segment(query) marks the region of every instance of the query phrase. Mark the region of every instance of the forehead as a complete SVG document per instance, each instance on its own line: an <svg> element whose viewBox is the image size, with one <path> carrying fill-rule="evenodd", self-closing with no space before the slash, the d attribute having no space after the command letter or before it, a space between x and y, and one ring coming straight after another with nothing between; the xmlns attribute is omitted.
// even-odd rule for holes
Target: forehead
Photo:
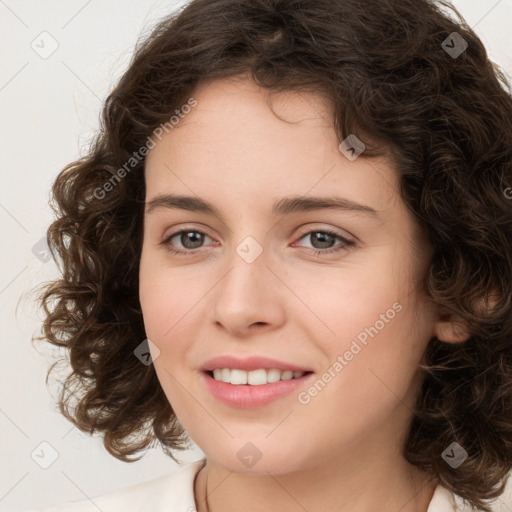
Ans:
<svg viewBox="0 0 512 512"><path fill-rule="evenodd" d="M201 196L228 206L237 197L247 206L262 207L261 202L267 200L270 205L275 196L320 195L343 195L346 199L364 201L377 210L382 210L389 206L398 189L398 177L386 160L358 158L351 162L340 151L338 138L334 128L333 112L328 100L321 95L302 91L273 91L259 87L250 79L232 78L209 82L197 87L192 96L198 102L169 132L164 134L145 159L147 197L167 192Z"/></svg>

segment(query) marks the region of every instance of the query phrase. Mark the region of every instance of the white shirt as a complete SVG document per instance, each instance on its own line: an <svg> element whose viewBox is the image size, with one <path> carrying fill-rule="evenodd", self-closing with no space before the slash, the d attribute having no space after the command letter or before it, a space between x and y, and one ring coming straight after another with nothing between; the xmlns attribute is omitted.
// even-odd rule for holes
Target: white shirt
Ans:
<svg viewBox="0 0 512 512"><path fill-rule="evenodd" d="M98 512L98 510L105 512L196 512L194 494L194 480L196 475L205 463L205 458L191 463L185 464L166 475L107 493L94 498L75 502L70 502L42 510L29 512ZM438 484L436 487L427 512L465 512L461 504L456 509L456 503L462 503L459 497L455 495L446 488Z"/></svg>

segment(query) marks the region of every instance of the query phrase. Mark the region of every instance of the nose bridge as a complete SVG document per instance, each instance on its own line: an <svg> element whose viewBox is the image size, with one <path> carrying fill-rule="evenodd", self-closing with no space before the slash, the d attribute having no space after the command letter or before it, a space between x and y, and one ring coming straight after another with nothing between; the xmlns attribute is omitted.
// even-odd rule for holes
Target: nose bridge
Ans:
<svg viewBox="0 0 512 512"><path fill-rule="evenodd" d="M229 330L241 330L255 323L278 324L282 313L282 304L279 304L279 295L276 291L276 278L269 268L271 257L270 250L252 235L245 235L240 242L234 245L229 259L228 270L219 283L214 303L215 315L215 320L222 324ZM263 239L265 234L261 233L258 237Z"/></svg>
<svg viewBox="0 0 512 512"><path fill-rule="evenodd" d="M236 249L237 254L247 265L251 265L258 260L260 260L260 266L261 264L261 260L265 260L268 258L260 258L264 251L264 247L263 245L265 242L264 237L264 233L258 237L260 241L257 240L254 236L250 235L245 236L242 241L237 244Z"/></svg>
<svg viewBox="0 0 512 512"><path fill-rule="evenodd" d="M260 285L264 283L268 277L272 275L267 266L269 263L269 249L261 244L253 235L246 235L234 247L229 262L229 272L225 277L224 281L229 290L224 290L225 293L234 293L236 297L233 298L249 303L254 299L259 292ZM259 238L263 238L262 234Z"/></svg>
<svg viewBox="0 0 512 512"><path fill-rule="evenodd" d="M265 268L265 263L270 264L270 253L269 242L272 236L272 225L268 223L266 218L257 213L260 209L251 203L250 194L248 194L245 209L241 209L233 215L234 219L233 227L229 228L230 248L230 268L234 266L243 268L246 266L252 267L256 263L256 268L261 269Z"/></svg>

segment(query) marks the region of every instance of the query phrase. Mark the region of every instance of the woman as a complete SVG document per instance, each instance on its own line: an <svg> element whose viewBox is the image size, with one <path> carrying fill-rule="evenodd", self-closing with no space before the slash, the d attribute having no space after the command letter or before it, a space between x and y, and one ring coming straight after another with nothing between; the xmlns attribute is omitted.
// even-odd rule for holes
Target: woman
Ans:
<svg viewBox="0 0 512 512"><path fill-rule="evenodd" d="M58 217L48 230L49 246L62 263L63 277L46 288L40 297L46 312L43 339L68 348L73 372L65 383L59 405L63 414L84 432L102 432L107 451L127 462L156 441L172 458L193 439L206 456L161 478L50 511L234 510L447 512L457 504L490 512L488 500L502 495L512 462L511 386L512 204L512 102L508 83L470 27L440 11L447 3L422 0L250 0L195 0L162 21L137 48L132 62L103 107L103 125L86 157L65 167L52 188Z"/></svg>

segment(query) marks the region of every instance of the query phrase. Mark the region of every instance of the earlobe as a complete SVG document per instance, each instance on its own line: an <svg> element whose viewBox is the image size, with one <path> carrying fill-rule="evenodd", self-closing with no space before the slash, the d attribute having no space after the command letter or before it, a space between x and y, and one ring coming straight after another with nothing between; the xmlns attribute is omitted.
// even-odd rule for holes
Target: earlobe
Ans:
<svg viewBox="0 0 512 512"><path fill-rule="evenodd" d="M434 327L434 334L440 341L456 343L466 341L470 336L470 334L461 318L454 315L445 314L436 323Z"/></svg>

